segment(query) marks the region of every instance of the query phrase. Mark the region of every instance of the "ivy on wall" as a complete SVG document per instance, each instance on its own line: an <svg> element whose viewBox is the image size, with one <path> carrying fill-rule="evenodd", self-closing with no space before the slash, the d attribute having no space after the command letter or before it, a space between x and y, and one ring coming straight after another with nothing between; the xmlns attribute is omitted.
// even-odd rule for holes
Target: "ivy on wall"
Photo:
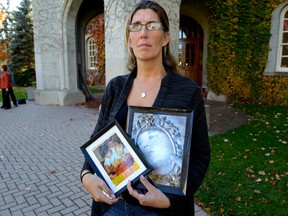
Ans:
<svg viewBox="0 0 288 216"><path fill-rule="evenodd" d="M208 75L208 87L216 93L226 95L231 102L251 102L274 103L281 103L288 104L288 96L286 88L282 87L288 84L288 77L267 77L263 75L264 70L266 65L269 48L269 44L271 25L271 19L272 11L285 0L264 0L260 1L254 0L207 0L207 5L209 13L210 31L208 49L208 59L207 63ZM276 95L281 91L281 96Z"/></svg>

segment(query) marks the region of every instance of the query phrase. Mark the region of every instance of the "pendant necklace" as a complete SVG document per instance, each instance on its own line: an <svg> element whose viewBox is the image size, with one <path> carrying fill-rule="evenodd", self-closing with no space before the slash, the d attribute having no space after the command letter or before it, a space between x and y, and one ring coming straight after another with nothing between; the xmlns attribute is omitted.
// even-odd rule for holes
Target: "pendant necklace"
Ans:
<svg viewBox="0 0 288 216"><path fill-rule="evenodd" d="M151 88L145 91L142 89L140 85L137 76L136 79L139 90L143 93L141 93L141 97L144 98L146 97L147 92L151 91L158 83L158 82L162 80L162 78L166 75L163 75Z"/></svg>

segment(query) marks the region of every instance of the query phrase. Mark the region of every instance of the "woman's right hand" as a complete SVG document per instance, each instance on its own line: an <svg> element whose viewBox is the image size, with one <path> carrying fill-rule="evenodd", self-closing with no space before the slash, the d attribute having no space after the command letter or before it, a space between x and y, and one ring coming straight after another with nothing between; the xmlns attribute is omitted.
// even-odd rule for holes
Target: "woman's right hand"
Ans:
<svg viewBox="0 0 288 216"><path fill-rule="evenodd" d="M119 201L120 197L116 198L112 191L111 191L107 185L102 179L97 176L90 173L83 175L82 182L83 184L86 189L91 195L96 202L104 202L110 205L111 205Z"/></svg>

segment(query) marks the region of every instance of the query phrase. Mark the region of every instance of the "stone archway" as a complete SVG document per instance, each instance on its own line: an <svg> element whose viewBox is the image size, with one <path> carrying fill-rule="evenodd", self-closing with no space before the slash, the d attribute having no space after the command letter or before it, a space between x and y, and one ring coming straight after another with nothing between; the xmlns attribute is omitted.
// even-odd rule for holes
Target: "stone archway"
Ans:
<svg viewBox="0 0 288 216"><path fill-rule="evenodd" d="M36 81L35 102L44 105L62 105L60 106L82 103L86 101L86 96L83 90L86 87L82 86L79 74L81 75L81 79L85 78L85 71L86 67L85 56L85 35L84 28L91 18L104 11L105 6L105 42L106 64L106 84L115 76L127 73L126 64L127 56L124 36L126 19L133 6L137 1L126 0L120 1L101 0L97 1L87 0L63 0L48 2L45 0L32 1L33 7L33 22L36 72ZM170 34L171 38L170 43L173 49L177 55L179 12L180 0L169 2L162 0L158 0L165 8L170 18L171 24Z"/></svg>
<svg viewBox="0 0 288 216"><path fill-rule="evenodd" d="M100 14L104 12L104 3L103 1L99 1L83 0L78 12L77 16L76 25L76 46L77 64L78 84L79 88L83 91L87 99L91 97L89 91L87 90L86 83L86 65L85 38L85 29L90 20Z"/></svg>
<svg viewBox="0 0 288 216"><path fill-rule="evenodd" d="M52 4L42 0L37 1L33 1L34 37L36 72L37 89L34 94L36 103L44 105L52 104L63 105L69 105L86 102L86 98L83 90L84 88L79 78L85 74L85 34L84 30L86 25L92 17L104 11L103 6L103 1L76 0L70 1L56 1Z"/></svg>
<svg viewBox="0 0 288 216"><path fill-rule="evenodd" d="M76 48L75 25L77 13L83 0L65 1L55 1L52 3L42 0L38 1L33 1L33 22L35 55L36 75L36 80L37 84L35 94L35 103L43 105L49 105L53 104L60 105L70 105L85 102L85 95L79 90L77 80Z"/></svg>

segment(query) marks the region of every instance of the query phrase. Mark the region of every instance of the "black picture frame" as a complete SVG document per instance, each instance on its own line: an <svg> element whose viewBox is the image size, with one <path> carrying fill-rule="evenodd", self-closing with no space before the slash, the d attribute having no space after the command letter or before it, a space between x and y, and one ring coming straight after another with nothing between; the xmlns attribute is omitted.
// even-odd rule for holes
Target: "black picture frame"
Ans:
<svg viewBox="0 0 288 216"><path fill-rule="evenodd" d="M79 148L87 159L92 168L96 174L104 180L115 195L115 196L119 196L126 188L129 179L133 185L139 181L140 175L146 175L152 171L152 168L149 163L147 163L144 157L124 131L116 120L115 120L97 134L91 139Z"/></svg>
<svg viewBox="0 0 288 216"><path fill-rule="evenodd" d="M194 111L181 109L156 108L131 106L128 108L127 131L133 141L152 166L154 170L148 175L154 185L163 192L173 194L182 195L186 195L188 173L192 135L193 119Z"/></svg>

